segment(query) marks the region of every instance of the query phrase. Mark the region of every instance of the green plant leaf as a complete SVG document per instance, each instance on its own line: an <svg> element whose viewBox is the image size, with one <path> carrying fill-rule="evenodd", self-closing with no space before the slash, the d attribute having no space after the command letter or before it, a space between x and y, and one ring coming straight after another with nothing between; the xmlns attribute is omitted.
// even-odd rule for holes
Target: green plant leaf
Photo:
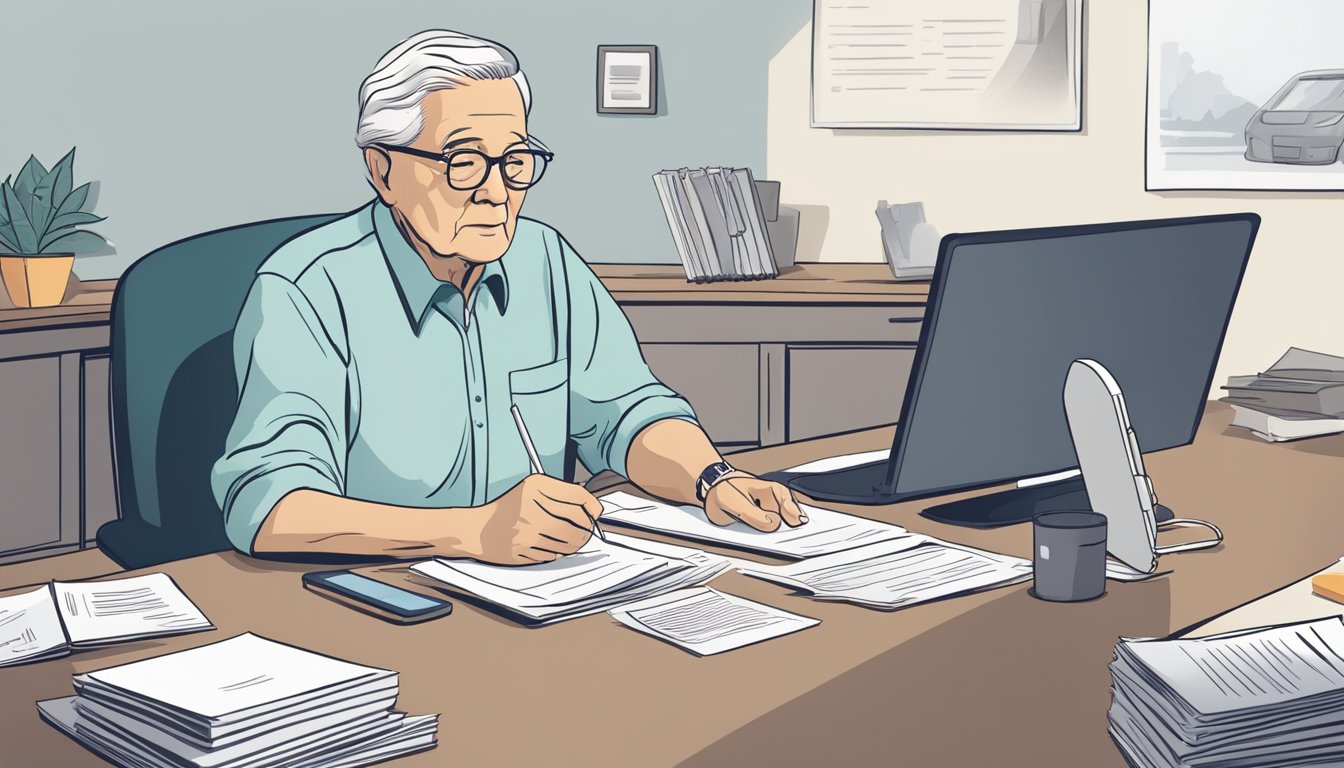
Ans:
<svg viewBox="0 0 1344 768"><path fill-rule="evenodd" d="M15 253L19 250L15 244L17 238L12 228L7 221L0 225L0 249L11 253ZM0 210L4 209L0 204Z"/></svg>
<svg viewBox="0 0 1344 768"><path fill-rule="evenodd" d="M60 204L70 193L72 182L72 168L74 151L73 149L63 157L39 183L34 191L35 205L30 208L30 217L40 237L45 237L53 226L53 222Z"/></svg>
<svg viewBox="0 0 1344 768"><path fill-rule="evenodd" d="M73 183L73 167L75 148L72 148L53 168L53 174L63 168L67 171L64 176L53 185L53 205L57 204L70 194Z"/></svg>
<svg viewBox="0 0 1344 768"><path fill-rule="evenodd" d="M60 236L46 243L44 250L49 253L63 252L83 253L98 249L107 244L106 240L96 233L86 230L77 230Z"/></svg>
<svg viewBox="0 0 1344 768"><path fill-rule="evenodd" d="M85 224L90 224L106 220L105 217L100 217L92 213L76 211L59 216L53 219L50 229L50 232L74 226Z"/></svg>
<svg viewBox="0 0 1344 768"><path fill-rule="evenodd" d="M35 254L38 243L38 238L27 213L20 203L20 199L13 188L6 184L0 192L3 196L10 222L16 236L19 254Z"/></svg>
<svg viewBox="0 0 1344 768"><path fill-rule="evenodd" d="M34 192L42 180L48 175L47 171L33 154L24 165L15 179L13 187L18 201L24 210L31 217L31 206Z"/></svg>
<svg viewBox="0 0 1344 768"><path fill-rule="evenodd" d="M91 186L91 184L86 183L73 191L60 202L59 206L55 212L55 218L70 213L83 210L84 205Z"/></svg>
<svg viewBox="0 0 1344 768"><path fill-rule="evenodd" d="M79 226L104 221L106 218L83 212L74 212L55 219L46 233L42 235L38 247L39 251L44 251L48 244L68 234Z"/></svg>

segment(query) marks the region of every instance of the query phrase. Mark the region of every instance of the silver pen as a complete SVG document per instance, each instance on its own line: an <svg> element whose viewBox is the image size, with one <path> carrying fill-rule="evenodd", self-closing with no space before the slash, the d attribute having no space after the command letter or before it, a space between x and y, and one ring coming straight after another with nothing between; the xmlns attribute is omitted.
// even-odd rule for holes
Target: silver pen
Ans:
<svg viewBox="0 0 1344 768"><path fill-rule="evenodd" d="M530 469L533 474L545 474L529 432L517 404L512 404L511 410L521 441L528 456L530 464ZM596 519L584 509L584 513L593 525L592 530L603 542L607 541L605 535L599 526Z"/></svg>

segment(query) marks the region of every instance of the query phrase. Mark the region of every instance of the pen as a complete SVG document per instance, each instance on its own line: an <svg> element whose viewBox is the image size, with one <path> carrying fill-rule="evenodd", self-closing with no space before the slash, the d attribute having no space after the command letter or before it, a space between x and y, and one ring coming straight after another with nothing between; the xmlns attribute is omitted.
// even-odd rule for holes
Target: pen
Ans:
<svg viewBox="0 0 1344 768"><path fill-rule="evenodd" d="M545 474L535 447L518 406L514 403L510 409L522 443L529 459L531 472L535 474ZM584 513L592 524L594 533L603 541L607 541L605 535L598 525L596 520L585 508Z"/></svg>

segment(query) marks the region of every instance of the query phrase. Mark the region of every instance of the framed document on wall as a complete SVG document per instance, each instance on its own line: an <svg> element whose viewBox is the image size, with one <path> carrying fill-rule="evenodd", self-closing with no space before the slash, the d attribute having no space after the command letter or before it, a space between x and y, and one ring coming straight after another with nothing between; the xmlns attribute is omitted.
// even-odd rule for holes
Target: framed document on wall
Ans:
<svg viewBox="0 0 1344 768"><path fill-rule="evenodd" d="M1082 82L1082 18L1085 0L870 0L865 4L844 0L814 0L812 65L811 120L812 127L1051 131L1081 130Z"/></svg>
<svg viewBox="0 0 1344 768"><path fill-rule="evenodd" d="M598 46L597 63L597 112L616 114L657 114L657 47L653 45Z"/></svg>

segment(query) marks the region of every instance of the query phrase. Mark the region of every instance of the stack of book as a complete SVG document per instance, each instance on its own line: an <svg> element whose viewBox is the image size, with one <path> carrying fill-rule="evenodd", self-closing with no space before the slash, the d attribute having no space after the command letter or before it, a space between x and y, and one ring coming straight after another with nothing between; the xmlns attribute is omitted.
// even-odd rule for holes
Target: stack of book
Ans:
<svg viewBox="0 0 1344 768"><path fill-rule="evenodd" d="M1344 432L1344 358L1291 347L1270 369L1258 375L1230 377L1224 389L1229 394L1221 399L1234 407L1233 426L1248 428L1256 435L1268 441L1284 441Z"/></svg>
<svg viewBox="0 0 1344 768"><path fill-rule="evenodd" d="M75 676L76 696L38 702L40 716L99 755L118 765L206 768L239 768L283 765L292 768L351 768L387 760L436 746L437 715L411 717L391 709L400 691L397 673L338 660L247 633L214 644Z"/></svg>
<svg viewBox="0 0 1344 768"><path fill-rule="evenodd" d="M695 169L664 170L652 176L689 282L772 278L779 274L767 229L767 220L751 171L745 168L708 167Z"/></svg>
<svg viewBox="0 0 1344 768"><path fill-rule="evenodd" d="M1338 765L1344 762L1344 621L1339 616L1298 624L1256 629L1197 639L1120 641L1111 665L1113 701L1108 716L1110 733L1130 764L1144 768L1187 766L1203 768L1274 768L1279 766Z"/></svg>

